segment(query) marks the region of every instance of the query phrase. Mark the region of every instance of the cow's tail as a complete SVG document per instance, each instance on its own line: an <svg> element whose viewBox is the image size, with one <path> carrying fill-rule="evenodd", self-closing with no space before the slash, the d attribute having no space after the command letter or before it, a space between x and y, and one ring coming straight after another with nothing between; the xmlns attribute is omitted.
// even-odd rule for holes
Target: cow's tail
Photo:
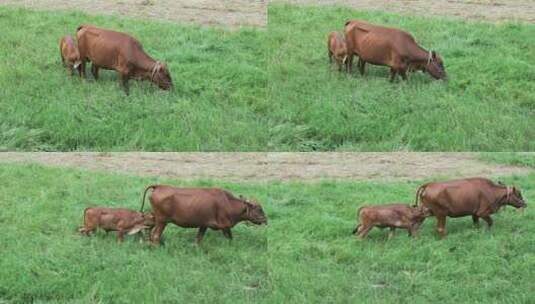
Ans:
<svg viewBox="0 0 535 304"><path fill-rule="evenodd" d="M157 185L151 185L147 187L144 191L142 199L141 204L140 212L143 212L144 204L146 195L149 189L154 189L159 186Z"/></svg>
<svg viewBox="0 0 535 304"><path fill-rule="evenodd" d="M344 25L344 27L348 25L353 21L351 20L347 20Z"/></svg>
<svg viewBox="0 0 535 304"><path fill-rule="evenodd" d="M415 202L413 206L413 207L417 207L419 203L421 200L423 194L425 190L428 185L429 184L426 184L422 185L417 189L415 198Z"/></svg>

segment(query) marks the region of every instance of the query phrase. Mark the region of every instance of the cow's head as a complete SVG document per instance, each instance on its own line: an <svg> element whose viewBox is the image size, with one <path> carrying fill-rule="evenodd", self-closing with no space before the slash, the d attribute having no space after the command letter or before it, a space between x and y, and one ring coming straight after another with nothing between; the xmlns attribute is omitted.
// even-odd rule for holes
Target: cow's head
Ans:
<svg viewBox="0 0 535 304"><path fill-rule="evenodd" d="M521 193L520 189L517 188L513 186L514 187L507 187L506 190L505 204L511 205L512 206L516 208L523 208L527 207L527 205L524 200Z"/></svg>
<svg viewBox="0 0 535 304"><path fill-rule="evenodd" d="M160 62L156 62L152 69L151 73L150 80L155 84L161 89L166 90L170 90L173 86L172 79L166 64Z"/></svg>
<svg viewBox="0 0 535 304"><path fill-rule="evenodd" d="M255 201L251 201L247 200L240 196L245 205L244 215L244 219L258 225L266 224L267 226L267 218L263 210L261 205L257 202Z"/></svg>
<svg viewBox="0 0 535 304"><path fill-rule="evenodd" d="M427 63L425 66L425 72L429 73L432 77L438 80L443 80L447 78L446 72L443 63L442 59L435 51L431 51L428 56Z"/></svg>

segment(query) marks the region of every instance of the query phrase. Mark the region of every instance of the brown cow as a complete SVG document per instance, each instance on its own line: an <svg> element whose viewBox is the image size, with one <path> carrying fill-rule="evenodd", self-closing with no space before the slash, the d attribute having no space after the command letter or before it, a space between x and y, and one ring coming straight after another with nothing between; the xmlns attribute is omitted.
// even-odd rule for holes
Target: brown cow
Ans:
<svg viewBox="0 0 535 304"><path fill-rule="evenodd" d="M489 179L481 178L468 178L443 182L434 182L425 184L418 188L416 195L416 206L419 202L424 206L428 207L433 215L437 218L437 229L441 237L445 237L446 233L445 227L446 221L446 217L460 217L472 215L473 221L477 226L481 217L487 222L489 229L493 222L490 216L495 213L504 205L510 205L516 208L525 208L526 204L523 199L520 190L515 187L511 187L500 184L496 184Z"/></svg>
<svg viewBox="0 0 535 304"><path fill-rule="evenodd" d="M85 65L87 61L92 61L92 66L91 71L95 79L98 80L98 72L100 68L112 70L116 70L120 76L121 83L127 96L129 92L128 80L131 78L151 81L163 90L168 90L172 88L172 80L167 67L165 64L155 60L145 53L142 46L139 41L127 34L99 28L89 25L83 25L77 28L77 37L79 45L79 50L82 61L81 68L82 77L85 77Z"/></svg>
<svg viewBox="0 0 535 304"><path fill-rule="evenodd" d="M408 230L410 236L415 236L419 228L425 219L430 214L428 209L424 207L412 207L406 204L398 203L391 204L370 206L365 206L358 209L357 214L359 219L359 223L353 231L353 235L356 233L359 238L364 239L373 227L385 228L390 227L389 239L393 236L396 228L403 228Z"/></svg>
<svg viewBox="0 0 535 304"><path fill-rule="evenodd" d="M84 226L78 230L79 232L88 236L98 228L105 230L107 234L110 231L118 231L118 240L123 241L125 233L129 235L143 232L143 230L152 228L154 225L154 216L150 213L143 213L128 209L119 208L95 207L85 208L84 215Z"/></svg>
<svg viewBox="0 0 535 304"><path fill-rule="evenodd" d="M68 67L71 77L73 74L73 70L76 69L81 73L80 66L81 62L78 48L75 43L73 38L69 34L60 39L60 54L62 62L64 66Z"/></svg>
<svg viewBox="0 0 535 304"><path fill-rule="evenodd" d="M435 51L428 51L419 46L411 34L401 30L374 25L364 21L356 20L346 22L345 27L345 34L348 51L348 59L345 65L350 73L352 69L353 56L358 54L359 58L358 66L361 75L364 75L365 67L366 63L377 65L389 66L391 69L391 82L395 79L396 75L400 74L405 81L407 77L406 71L420 70L429 73L434 79L446 79L446 74L442 59Z"/></svg>
<svg viewBox="0 0 535 304"><path fill-rule="evenodd" d="M334 57L337 63L340 72L342 70L342 66L346 64L347 57L347 50L345 38L343 34L339 32L331 32L328 36L328 40L327 44L329 60L332 64L332 57Z"/></svg>
<svg viewBox="0 0 535 304"><path fill-rule="evenodd" d="M232 240L231 228L242 221L249 221L258 225L267 224L267 219L262 208L259 204L248 201L241 197L237 198L227 191L215 188L179 188L163 185L153 185L146 188L143 196L141 210L143 209L146 194L149 189L153 189L150 198L153 213L155 217L155 226L151 233L151 241L155 244L159 244L161 235L167 224L171 222L181 227L188 228L199 228L197 236L197 243L201 242L208 227L214 230L222 230L225 237Z"/></svg>

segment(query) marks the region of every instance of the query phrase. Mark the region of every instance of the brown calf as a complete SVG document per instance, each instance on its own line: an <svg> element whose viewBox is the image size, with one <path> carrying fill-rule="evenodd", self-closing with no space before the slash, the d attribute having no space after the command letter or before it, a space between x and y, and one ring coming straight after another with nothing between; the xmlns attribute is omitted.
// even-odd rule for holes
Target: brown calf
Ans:
<svg viewBox="0 0 535 304"><path fill-rule="evenodd" d="M348 58L347 52L347 48L345 38L343 34L338 32L331 32L328 37L327 43L329 60L332 64L332 57L334 57L337 63L340 72L342 70L342 66L346 64L347 56Z"/></svg>
<svg viewBox="0 0 535 304"><path fill-rule="evenodd" d="M59 42L60 50L60 54L62 62L64 66L68 67L69 71L70 71L70 75L73 75L73 70L76 69L81 73L80 66L81 62L78 48L75 43L73 38L69 34L60 39L60 44Z"/></svg>
<svg viewBox="0 0 535 304"><path fill-rule="evenodd" d="M430 215L429 211L423 207L412 207L406 204L385 204L387 205L366 206L359 208L357 212L358 213L359 223L353 231L353 235L356 233L359 238L364 239L373 227L384 228L390 227L389 238L393 236L396 228L403 228L408 230L410 236L415 236L421 224L422 224L426 217Z"/></svg>
<svg viewBox="0 0 535 304"><path fill-rule="evenodd" d="M92 65L91 71L95 79L98 80L98 73L100 68L111 70L115 70L119 73L122 86L127 96L129 92L128 82L130 78L144 80L148 80L157 85L160 89L167 90L171 89L173 85L171 77L167 67L165 64L155 60L145 53L140 42L128 34L113 31L99 28L89 25L83 25L77 28L77 37L79 45L79 50L82 62L81 66L82 76L85 77L85 68L86 62L91 61Z"/></svg>
<svg viewBox="0 0 535 304"><path fill-rule="evenodd" d="M129 235L139 233L143 233L143 230L149 229L154 226L154 216L149 213L143 213L128 209L120 208L92 207L84 210L84 226L78 230L79 232L88 236L98 228L100 228L106 231L106 233L110 231L118 231L118 240L123 241L125 233Z"/></svg>

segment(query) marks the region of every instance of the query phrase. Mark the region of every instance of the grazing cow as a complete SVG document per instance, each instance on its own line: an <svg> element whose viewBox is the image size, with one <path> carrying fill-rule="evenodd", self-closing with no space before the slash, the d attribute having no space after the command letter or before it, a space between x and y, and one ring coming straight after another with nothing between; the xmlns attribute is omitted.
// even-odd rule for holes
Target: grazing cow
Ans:
<svg viewBox="0 0 535 304"><path fill-rule="evenodd" d="M385 228L390 227L389 239L393 236L396 228L403 228L408 230L410 236L415 236L419 228L425 219L430 214L428 209L424 207L412 207L406 204L397 203L392 204L369 206L365 206L358 209L357 214L359 219L359 223L353 231L353 235L356 233L359 238L364 239L373 227Z"/></svg>
<svg viewBox="0 0 535 304"><path fill-rule="evenodd" d="M328 40L327 44L329 60L332 64L332 57L334 57L337 63L340 72L342 70L342 66L346 64L347 56L348 58L345 38L343 34L339 32L331 32L328 36Z"/></svg>
<svg viewBox="0 0 535 304"><path fill-rule="evenodd" d="M437 229L441 237L445 237L446 233L445 227L446 221L446 217L461 217L471 215L475 225L479 225L479 218L483 218L487 223L489 228L491 227L493 222L490 216L495 213L504 205L510 205L516 208L525 208L526 204L522 197L520 190L515 187L511 187L500 184L496 184L489 179L481 178L469 178L442 182L434 182L425 184L418 188L416 194L416 205L420 204L430 209L432 214L437 218Z"/></svg>
<svg viewBox="0 0 535 304"><path fill-rule="evenodd" d="M150 81L157 85L160 89L167 90L171 89L173 85L172 80L167 67L165 64L155 60L145 53L142 46L139 41L127 34L99 28L89 25L83 25L77 28L77 36L80 55L82 60L81 69L82 76L85 77L85 66L86 62L91 61L92 65L91 71L96 80L98 77L98 72L100 68L112 70L116 70L120 76L121 83L127 96L129 92L128 80L131 78Z"/></svg>
<svg viewBox="0 0 535 304"><path fill-rule="evenodd" d="M118 240L123 241L125 233L129 235L137 233L143 233L143 230L149 229L154 226L154 216L150 213L143 213L128 209L120 208L92 207L84 210L84 226L78 230L79 232L87 236L98 228L105 230L107 234L110 231L118 231Z"/></svg>
<svg viewBox="0 0 535 304"><path fill-rule="evenodd" d="M241 197L237 198L227 191L215 188L176 188L171 186L159 185L153 185L146 188L143 196L141 210L143 209L146 194L149 189L153 189L150 198L153 213L155 217L155 226L151 233L151 241L155 244L159 244L161 235L167 224L171 222L181 227L188 228L199 228L197 236L197 243L201 242L208 227L214 230L222 230L225 237L232 240L231 228L242 221L249 221L258 225L267 224L267 219L262 208L259 204L249 201Z"/></svg>
<svg viewBox="0 0 535 304"><path fill-rule="evenodd" d="M73 74L73 70L78 68L79 73L81 73L80 66L81 62L78 48L75 43L73 37L68 34L60 39L60 54L62 62L64 66L68 67L71 77Z"/></svg>
<svg viewBox="0 0 535 304"><path fill-rule="evenodd" d="M405 81L407 78L407 71L419 70L429 73L434 79L446 79L446 74L442 59L435 51L428 51L419 46L411 34L397 29L373 25L364 21L355 20L346 22L345 27L345 34L348 52L348 59L345 65L350 73L352 69L353 56L358 54L359 58L358 66L360 73L364 75L366 63L377 65L390 66L391 80L393 82L397 74L400 74Z"/></svg>

